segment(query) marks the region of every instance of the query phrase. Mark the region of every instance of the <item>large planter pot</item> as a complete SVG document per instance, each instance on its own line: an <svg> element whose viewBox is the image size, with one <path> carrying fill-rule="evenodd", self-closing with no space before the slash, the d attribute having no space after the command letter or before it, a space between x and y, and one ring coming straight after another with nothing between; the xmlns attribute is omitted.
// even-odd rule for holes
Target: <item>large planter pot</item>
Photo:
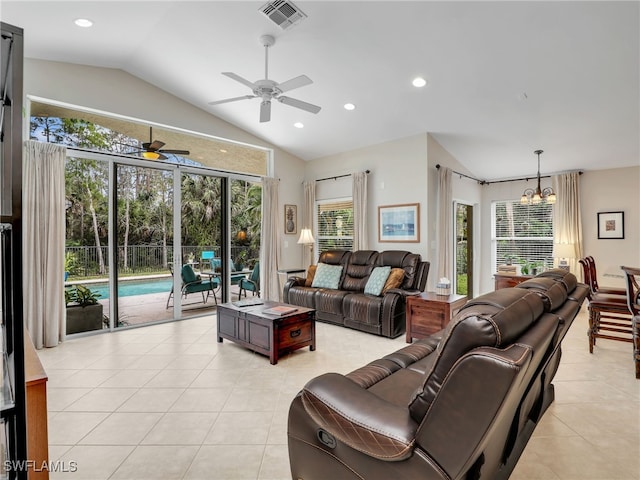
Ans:
<svg viewBox="0 0 640 480"><path fill-rule="evenodd" d="M83 307L78 305L68 306L66 309L67 318L66 323L66 335L82 332L102 329L103 325L103 305L99 303L94 305L90 305Z"/></svg>

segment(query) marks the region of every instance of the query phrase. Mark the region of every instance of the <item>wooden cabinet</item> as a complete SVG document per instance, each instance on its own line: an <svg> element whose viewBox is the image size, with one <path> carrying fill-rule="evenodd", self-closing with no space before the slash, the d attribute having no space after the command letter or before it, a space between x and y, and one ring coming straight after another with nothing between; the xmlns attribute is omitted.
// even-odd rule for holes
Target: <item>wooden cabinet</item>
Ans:
<svg viewBox="0 0 640 480"><path fill-rule="evenodd" d="M433 292L424 292L417 296L411 296L407 297L406 308L406 339L407 343L411 343L414 338L418 339L426 337L442 329L448 324L452 317L467 301L467 296L454 294L448 295L438 295Z"/></svg>
<svg viewBox="0 0 640 480"><path fill-rule="evenodd" d="M218 335L217 340L220 344L224 339L230 340L256 352L269 356L270 364L276 364L282 354L304 347L309 346L311 351L315 351L315 310L296 306L291 314L280 316L269 315L264 311L272 307L281 305L290 306L282 303L266 301L263 305L240 307L236 306L231 303L218 305L217 310L217 327Z"/></svg>
<svg viewBox="0 0 640 480"><path fill-rule="evenodd" d="M531 275L524 275L502 274L494 274L495 284L495 290L506 288L514 287L520 283L534 277Z"/></svg>
<svg viewBox="0 0 640 480"><path fill-rule="evenodd" d="M47 375L41 364L29 335L25 331L25 371L27 416L26 420L28 441L27 445L28 457L39 468L29 469L28 480L49 480L49 471L41 465L48 465L47 397L46 390Z"/></svg>

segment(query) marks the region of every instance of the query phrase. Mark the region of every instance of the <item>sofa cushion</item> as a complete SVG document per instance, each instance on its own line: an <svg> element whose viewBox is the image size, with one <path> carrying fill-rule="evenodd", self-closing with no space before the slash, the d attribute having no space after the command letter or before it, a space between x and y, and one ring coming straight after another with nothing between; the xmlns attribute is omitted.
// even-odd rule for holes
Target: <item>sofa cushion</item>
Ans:
<svg viewBox="0 0 640 480"><path fill-rule="evenodd" d="M421 255L411 253L407 251L395 250L388 250L380 253L378 257L378 265L395 267L404 269L405 274L400 288L405 289L413 289L414 287L421 259Z"/></svg>
<svg viewBox="0 0 640 480"><path fill-rule="evenodd" d="M390 273L386 281L381 293L385 294L388 290L398 288L400 287L404 279L405 271L401 268L391 268Z"/></svg>
<svg viewBox="0 0 640 480"><path fill-rule="evenodd" d="M315 274L317 266L318 265L311 265L309 267L305 281L305 286L307 287L311 287Z"/></svg>
<svg viewBox="0 0 640 480"><path fill-rule="evenodd" d="M342 274L343 266L341 265L330 265L322 263L318 263L312 285L315 288L339 289L340 279Z"/></svg>
<svg viewBox="0 0 640 480"><path fill-rule="evenodd" d="M368 250L361 250L352 253L348 262L345 266L345 274L340 288L347 291L362 292L364 289L371 273L375 267L378 255L378 251Z"/></svg>
<svg viewBox="0 0 640 480"><path fill-rule="evenodd" d="M382 267L375 267L369 276L366 284L364 288L364 293L373 295L377 296L381 295L381 293L389 276L391 270L391 266L384 266Z"/></svg>

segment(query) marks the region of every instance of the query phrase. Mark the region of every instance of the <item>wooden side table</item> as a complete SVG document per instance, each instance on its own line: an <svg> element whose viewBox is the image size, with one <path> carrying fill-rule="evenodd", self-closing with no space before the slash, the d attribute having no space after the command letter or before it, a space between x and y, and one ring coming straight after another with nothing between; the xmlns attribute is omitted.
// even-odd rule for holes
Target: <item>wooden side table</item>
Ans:
<svg viewBox="0 0 640 480"><path fill-rule="evenodd" d="M419 339L424 338L442 329L448 324L452 317L467 301L467 296L455 294L447 295L438 295L434 292L424 292L417 296L408 296L406 302L406 343L412 343L413 338Z"/></svg>
<svg viewBox="0 0 640 480"><path fill-rule="evenodd" d="M533 275L525 275L503 274L499 274L494 274L495 284L495 290L514 287L520 283L533 277Z"/></svg>

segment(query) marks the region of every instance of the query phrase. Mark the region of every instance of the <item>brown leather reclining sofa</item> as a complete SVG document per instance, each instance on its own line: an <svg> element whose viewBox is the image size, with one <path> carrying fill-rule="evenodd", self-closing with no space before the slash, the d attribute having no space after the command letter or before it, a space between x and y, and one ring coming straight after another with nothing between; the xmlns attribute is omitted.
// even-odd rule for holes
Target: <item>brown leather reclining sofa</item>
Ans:
<svg viewBox="0 0 640 480"><path fill-rule="evenodd" d="M392 338L399 336L405 332L405 297L411 291L424 291L429 269L429 262L423 262L420 255L400 250L379 252L371 250L362 250L353 252L342 250L327 250L320 254L318 263L343 266L338 289L316 288L305 285L305 278L290 278L284 286L283 299L286 303L316 309L316 320L341 325L362 331ZM387 266L404 269L404 277L399 288L390 290L379 297L363 293L372 270L378 266Z"/></svg>
<svg viewBox="0 0 640 480"><path fill-rule="evenodd" d="M553 379L560 360L560 344L587 295L587 286L578 283L574 275L563 270L550 270L513 288L501 289L471 300L459 311L445 329L375 361L347 375L328 373L312 379L296 397L289 408L288 441L292 478L302 480L327 479L354 480L447 479L505 479L509 477L535 427L554 398Z"/></svg>

